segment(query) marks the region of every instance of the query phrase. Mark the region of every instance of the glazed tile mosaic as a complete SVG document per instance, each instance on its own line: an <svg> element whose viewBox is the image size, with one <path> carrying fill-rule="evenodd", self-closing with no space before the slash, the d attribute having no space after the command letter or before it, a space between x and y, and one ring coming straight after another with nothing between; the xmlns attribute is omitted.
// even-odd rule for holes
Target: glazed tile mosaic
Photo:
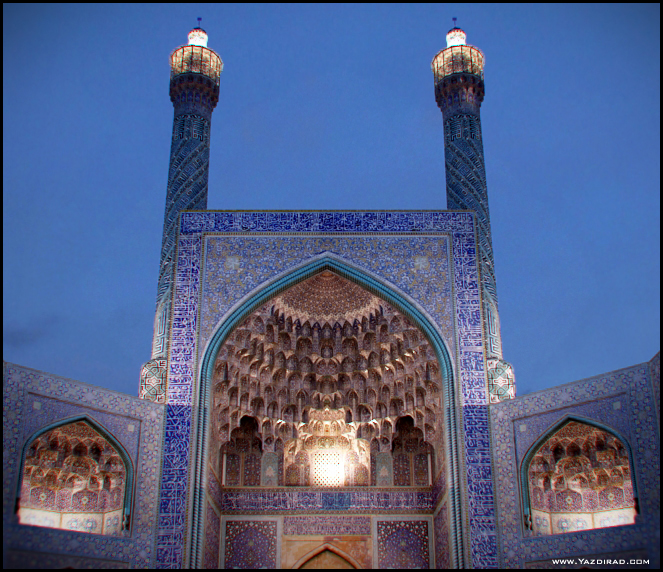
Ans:
<svg viewBox="0 0 663 572"><path fill-rule="evenodd" d="M86 418L104 428L128 453L133 468L142 478L135 482L133 491L135 502L130 518L128 530L122 531L106 524L106 534L87 534L92 526L101 529L104 525L95 515L67 517L70 530L19 525L16 515L5 511L3 527L5 550L13 554L26 550L38 561L46 551L61 552L62 547L72 547L78 557L68 561L77 566L86 563L86 558L97 567L107 567L106 561L123 562L125 566L152 567L155 561L154 544L162 434L164 418L164 407L151 402L4 362L4 449L3 496L11 507L17 494L20 464L28 452L26 447L35 440L33 436L44 428L61 424L62 420ZM92 502L81 502L80 506L89 511ZM64 444L63 437L52 437ZM97 498L91 491L87 498ZM91 430L82 427L83 435ZM75 527L84 532L71 532ZM80 492L81 501L85 498Z"/></svg>
<svg viewBox="0 0 663 572"><path fill-rule="evenodd" d="M291 491L282 489L270 491L225 491L221 493L220 510L225 513L250 514L250 513L263 514L288 512L295 513L305 512L310 513L323 512L368 512L372 511L387 512L432 512L431 492L427 491L396 491L392 489L377 490L331 491L319 490Z"/></svg>
<svg viewBox="0 0 663 572"><path fill-rule="evenodd" d="M426 568L433 567L430 558L429 520L417 520L413 518L407 519L388 519L375 521L375 530L377 561L379 568L395 568L399 569Z"/></svg>
<svg viewBox="0 0 663 572"><path fill-rule="evenodd" d="M501 527L501 541L502 565L510 568L549 558L614 552L615 546L625 550L643 549L656 558L658 553L655 527L660 509L659 441L650 365L642 364L596 377L536 393L494 406L491 410L491 424L498 491L498 517ZM523 480L514 477L521 470L526 454L537 441L555 431L565 419L594 423L620 435L633 454L634 466L633 474L638 493L640 512L632 526L612 526L598 530L571 530L558 534L538 535L529 529L520 508L528 493L526 487L518 486Z"/></svg>
<svg viewBox="0 0 663 572"><path fill-rule="evenodd" d="M224 522L225 531L224 538L224 568L233 568L254 569L265 568L272 569L281 567L278 556L278 527L276 521L254 520L228 520Z"/></svg>
<svg viewBox="0 0 663 572"><path fill-rule="evenodd" d="M168 387L168 409L161 507L159 553L162 564L179 562L184 554L172 538L185 538L185 488L183 477L189 454L191 417L186 407L195 397L195 376L204 345L227 312L258 287L324 253L372 276L389 276L389 282L416 302L438 324L446 328L445 339L455 340L458 397L463 404L466 459L470 480L467 485L471 533L472 557L476 564L494 565L495 530L486 405L487 401L473 218L469 213L415 212L385 213L340 212L318 213L211 213L183 213L178 255ZM375 236L338 236L349 231L371 233ZM453 289L457 301L454 316L449 297ZM299 236L284 236L283 233L306 233ZM326 233L330 236L308 236L312 233ZM420 262L421 254L428 259L427 265ZM196 344L198 329L203 340ZM376 251L383 253L379 258L371 255ZM253 236L266 231L270 236Z"/></svg>
<svg viewBox="0 0 663 572"><path fill-rule="evenodd" d="M371 519L367 517L348 517L336 515L332 516L301 517L293 516L288 516L284 517L283 535L367 535L371 534Z"/></svg>
<svg viewBox="0 0 663 572"><path fill-rule="evenodd" d="M205 540L205 544L203 556L203 567L207 569L216 569L219 565L220 526L220 520L219 516L213 508L208 502L207 506Z"/></svg>
<svg viewBox="0 0 663 572"><path fill-rule="evenodd" d="M449 542L449 529L447 503L443 502L438 513L434 518L435 557L436 567L439 569L447 569L451 568L451 558Z"/></svg>

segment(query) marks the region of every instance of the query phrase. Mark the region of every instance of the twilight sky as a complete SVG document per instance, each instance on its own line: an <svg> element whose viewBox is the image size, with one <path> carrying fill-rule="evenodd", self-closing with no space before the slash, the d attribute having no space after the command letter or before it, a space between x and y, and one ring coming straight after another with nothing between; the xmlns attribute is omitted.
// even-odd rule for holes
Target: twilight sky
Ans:
<svg viewBox="0 0 663 572"><path fill-rule="evenodd" d="M486 56L486 97L481 111L504 355L515 367L518 395L647 361L660 349L660 6L656 4L522 5L483 4L275 5L176 4L116 5L3 5L3 358L7 361L136 395L140 368L150 355L173 112L168 93L170 52L183 43L199 15L212 47L224 60L219 103L213 115L208 209L446 209L442 116L435 102L430 61L443 47L453 17Z"/></svg>

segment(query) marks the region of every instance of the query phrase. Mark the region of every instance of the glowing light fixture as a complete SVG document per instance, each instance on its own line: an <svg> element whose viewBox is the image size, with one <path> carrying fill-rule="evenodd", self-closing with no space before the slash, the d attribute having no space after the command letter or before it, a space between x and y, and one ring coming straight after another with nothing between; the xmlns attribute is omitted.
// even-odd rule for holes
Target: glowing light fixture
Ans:
<svg viewBox="0 0 663 572"><path fill-rule="evenodd" d="M341 451L331 451L320 452L316 454L313 460L313 486L343 486L344 478L344 466Z"/></svg>
<svg viewBox="0 0 663 572"><path fill-rule="evenodd" d="M446 36L447 48L455 46L462 46L466 45L466 34L462 29L458 28L452 28Z"/></svg>
<svg viewBox="0 0 663 572"><path fill-rule="evenodd" d="M198 46L207 47L208 37L206 33L203 29L199 28L194 28L189 32L188 37L188 44Z"/></svg>

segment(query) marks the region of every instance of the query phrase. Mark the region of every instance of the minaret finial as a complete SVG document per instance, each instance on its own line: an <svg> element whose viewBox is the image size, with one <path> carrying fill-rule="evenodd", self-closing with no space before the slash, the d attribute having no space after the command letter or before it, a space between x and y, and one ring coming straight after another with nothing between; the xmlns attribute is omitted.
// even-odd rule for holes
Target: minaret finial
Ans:
<svg viewBox="0 0 663 572"><path fill-rule="evenodd" d="M456 25L457 18L455 17L452 18L453 22L453 28L454 28L458 27Z"/></svg>
<svg viewBox="0 0 663 572"><path fill-rule="evenodd" d="M198 24L198 28L201 28L201 22L202 18L200 17L197 18Z"/></svg>

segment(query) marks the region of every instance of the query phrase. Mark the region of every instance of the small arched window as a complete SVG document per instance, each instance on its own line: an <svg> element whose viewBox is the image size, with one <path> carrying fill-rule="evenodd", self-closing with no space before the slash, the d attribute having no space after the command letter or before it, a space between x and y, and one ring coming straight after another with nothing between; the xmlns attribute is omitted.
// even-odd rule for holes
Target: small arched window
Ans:
<svg viewBox="0 0 663 572"><path fill-rule="evenodd" d="M240 427L233 429L230 441L221 448L225 458L225 474L224 485L229 486L259 486L261 477L262 443L257 421L251 417L246 416L241 419Z"/></svg>
<svg viewBox="0 0 663 572"><path fill-rule="evenodd" d="M18 509L19 524L65 529L104 535L119 535L128 525L128 496L130 492L132 479L127 455L107 433L87 419L81 419L54 426L42 431L26 445Z"/></svg>
<svg viewBox="0 0 663 572"><path fill-rule="evenodd" d="M524 459L521 476L522 481L526 524L536 535L546 535L631 524L635 522L636 508L636 497L631 464L626 443L609 430L577 419L567 419L538 441Z"/></svg>
<svg viewBox="0 0 663 572"><path fill-rule="evenodd" d="M406 416L397 419L396 430L392 444L393 466L393 485L398 486L430 486L429 465L432 448L424 440L424 435L421 429L415 427L412 417Z"/></svg>

